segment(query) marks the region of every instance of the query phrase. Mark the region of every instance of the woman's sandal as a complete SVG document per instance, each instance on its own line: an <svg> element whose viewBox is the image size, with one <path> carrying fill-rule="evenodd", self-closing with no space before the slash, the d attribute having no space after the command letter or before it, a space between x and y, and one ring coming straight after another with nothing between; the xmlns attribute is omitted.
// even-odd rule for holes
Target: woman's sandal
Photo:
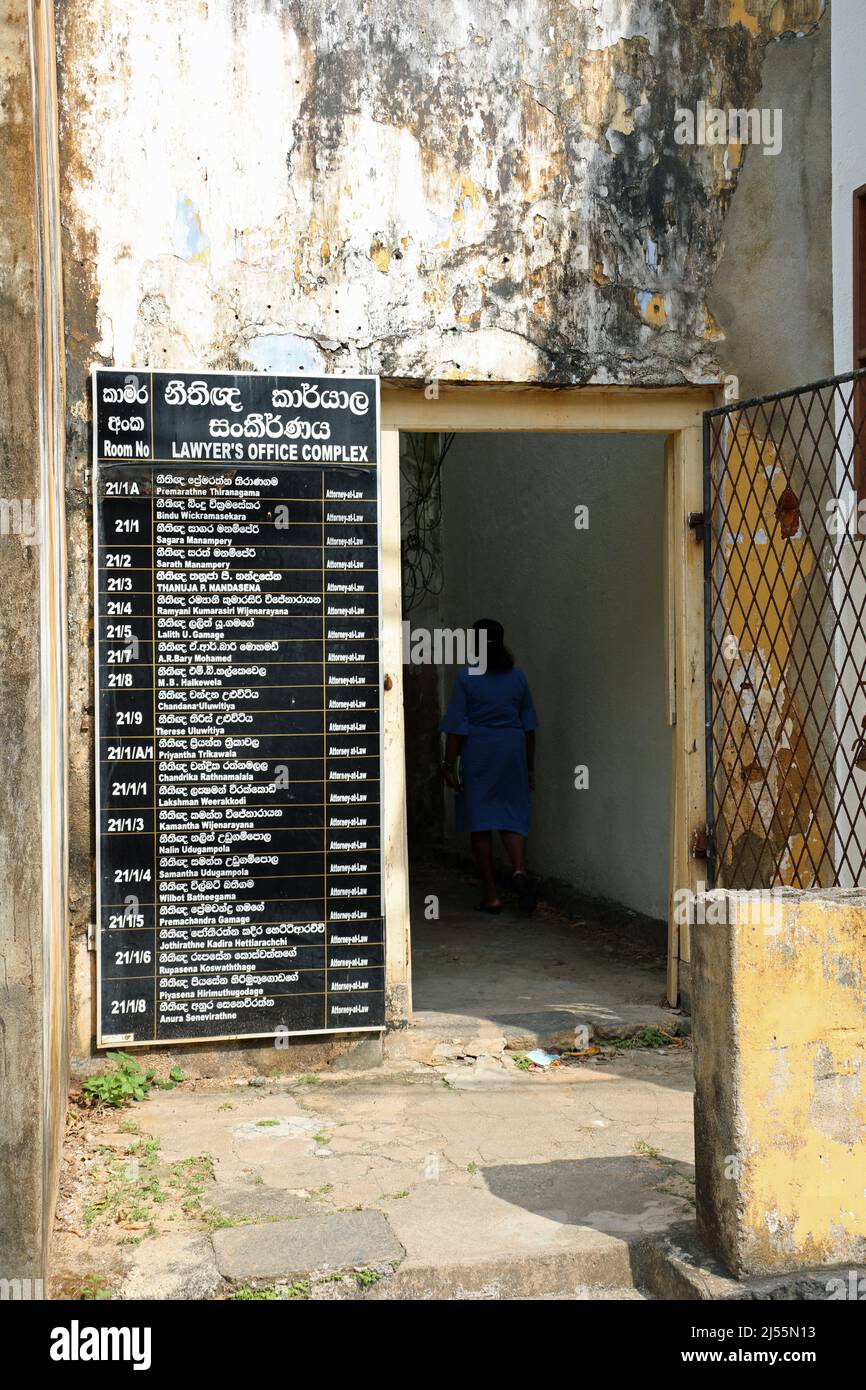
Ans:
<svg viewBox="0 0 866 1390"><path fill-rule="evenodd" d="M532 913L537 905L537 892L534 885L526 873L518 872L512 876L512 881L518 900L520 911L526 913Z"/></svg>

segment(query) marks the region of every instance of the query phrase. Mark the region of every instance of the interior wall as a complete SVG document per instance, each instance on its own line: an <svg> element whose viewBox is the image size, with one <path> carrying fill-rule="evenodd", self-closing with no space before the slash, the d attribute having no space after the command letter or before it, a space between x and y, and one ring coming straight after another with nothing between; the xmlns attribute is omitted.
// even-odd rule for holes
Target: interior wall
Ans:
<svg viewBox="0 0 866 1390"><path fill-rule="evenodd" d="M458 435L443 469L443 623L464 628L483 615L500 619L517 662L528 675L540 721L529 857L531 871L560 879L587 894L614 900L659 919L667 917L671 734L667 721L663 577L664 443L660 436L614 435ZM575 767L588 768L588 787L575 788ZM576 507L588 507L587 529L576 529Z"/></svg>

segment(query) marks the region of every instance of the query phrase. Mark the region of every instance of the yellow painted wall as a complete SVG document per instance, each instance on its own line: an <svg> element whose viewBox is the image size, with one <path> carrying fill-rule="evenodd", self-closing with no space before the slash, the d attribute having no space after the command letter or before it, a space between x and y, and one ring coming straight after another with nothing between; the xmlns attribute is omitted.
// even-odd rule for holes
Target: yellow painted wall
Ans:
<svg viewBox="0 0 866 1390"><path fill-rule="evenodd" d="M737 894L732 999L738 1034L733 1076L739 1120L739 1216L743 1256L752 1271L862 1259L866 1248L866 897L842 891L819 896L786 894L762 904Z"/></svg>

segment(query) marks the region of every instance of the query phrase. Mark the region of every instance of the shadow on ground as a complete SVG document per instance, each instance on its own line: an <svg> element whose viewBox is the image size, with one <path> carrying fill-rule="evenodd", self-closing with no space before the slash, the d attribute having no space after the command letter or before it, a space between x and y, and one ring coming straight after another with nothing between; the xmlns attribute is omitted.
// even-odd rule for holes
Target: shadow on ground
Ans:
<svg viewBox="0 0 866 1390"><path fill-rule="evenodd" d="M574 1227L591 1228L605 1234L627 1238L668 1228L675 1213L682 1213L694 1199L694 1169L691 1163L673 1161L653 1152L638 1156L604 1156L555 1160L549 1162L493 1165L481 1171L490 1194L543 1219Z"/></svg>

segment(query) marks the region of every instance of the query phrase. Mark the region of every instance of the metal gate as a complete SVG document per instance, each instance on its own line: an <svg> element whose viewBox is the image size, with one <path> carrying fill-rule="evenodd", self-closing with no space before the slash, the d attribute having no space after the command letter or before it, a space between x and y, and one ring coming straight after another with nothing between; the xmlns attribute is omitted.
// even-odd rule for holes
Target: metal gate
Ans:
<svg viewBox="0 0 866 1390"><path fill-rule="evenodd" d="M866 883L866 503L866 370L712 410L704 416L704 515L693 520L704 532L706 646L707 876L710 886L744 888L861 886Z"/></svg>

